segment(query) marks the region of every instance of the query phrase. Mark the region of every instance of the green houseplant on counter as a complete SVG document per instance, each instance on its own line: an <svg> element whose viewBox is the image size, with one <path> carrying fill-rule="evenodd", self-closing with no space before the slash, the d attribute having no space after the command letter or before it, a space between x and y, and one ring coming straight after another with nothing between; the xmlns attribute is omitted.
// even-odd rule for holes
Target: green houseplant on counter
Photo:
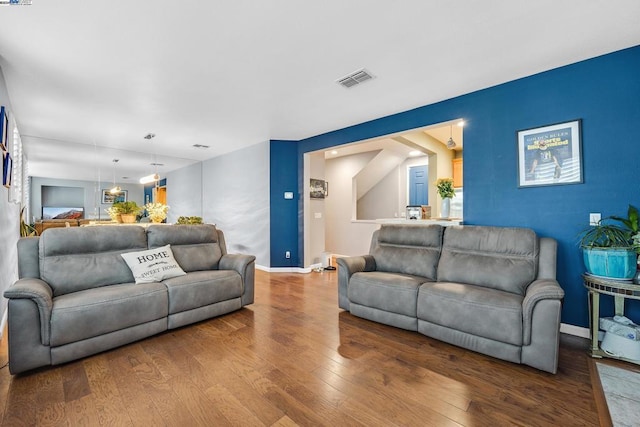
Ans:
<svg viewBox="0 0 640 427"><path fill-rule="evenodd" d="M615 279L631 279L635 276L637 268L637 255L640 248L640 235L638 231L638 209L630 205L628 211L627 218L612 216L601 220L597 225L591 226L580 234L579 244L582 249L585 266L589 274Z"/></svg>
<svg viewBox="0 0 640 427"><path fill-rule="evenodd" d="M123 223L136 223L136 217L143 209L134 201L127 201L125 202L117 202L113 204L113 209L119 213Z"/></svg>
<svg viewBox="0 0 640 427"><path fill-rule="evenodd" d="M179 216L177 220L176 224L188 225L199 224L203 224L203 221L201 217L197 216L189 216L191 217L183 216Z"/></svg>

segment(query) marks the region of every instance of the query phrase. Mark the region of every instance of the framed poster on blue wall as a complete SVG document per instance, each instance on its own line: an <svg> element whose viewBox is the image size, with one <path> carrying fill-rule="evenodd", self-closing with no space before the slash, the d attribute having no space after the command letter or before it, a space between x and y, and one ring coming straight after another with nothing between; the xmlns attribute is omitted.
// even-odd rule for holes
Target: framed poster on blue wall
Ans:
<svg viewBox="0 0 640 427"><path fill-rule="evenodd" d="M9 123L7 113L7 111L3 105L0 109L0 147L2 151L8 151L9 146L8 145L8 134L9 132L8 127Z"/></svg>
<svg viewBox="0 0 640 427"><path fill-rule="evenodd" d="M583 183L581 148L581 120L578 120L518 131L517 136L518 158L518 187L572 184Z"/></svg>

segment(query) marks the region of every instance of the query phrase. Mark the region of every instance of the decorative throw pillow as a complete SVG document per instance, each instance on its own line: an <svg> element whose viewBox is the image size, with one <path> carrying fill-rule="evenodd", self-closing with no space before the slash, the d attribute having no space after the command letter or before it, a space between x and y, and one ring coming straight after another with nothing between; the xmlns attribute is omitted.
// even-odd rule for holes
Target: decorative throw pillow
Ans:
<svg viewBox="0 0 640 427"><path fill-rule="evenodd" d="M145 251L124 253L121 255L132 272L135 279L135 284L157 282L166 279L179 276L186 274L175 260L169 244L165 246Z"/></svg>

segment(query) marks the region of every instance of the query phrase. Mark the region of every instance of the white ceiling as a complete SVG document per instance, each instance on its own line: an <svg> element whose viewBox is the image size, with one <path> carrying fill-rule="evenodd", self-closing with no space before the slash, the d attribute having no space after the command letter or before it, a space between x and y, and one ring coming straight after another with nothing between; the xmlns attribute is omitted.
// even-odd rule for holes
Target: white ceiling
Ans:
<svg viewBox="0 0 640 427"><path fill-rule="evenodd" d="M94 180L98 169L111 176L113 158L120 158L121 175L146 175L154 152L165 166L161 174L184 165L272 139L296 140L421 106L599 55L640 44L640 0L498 0L445 2L432 0L374 1L370 0L326 1L275 0L195 1L143 0L130 1L34 0L30 6L0 5L0 59L13 109L28 154L31 175ZM376 78L347 90L334 81L365 66ZM142 138L148 131L158 135L151 143ZM209 150L193 149L194 144L211 145Z"/></svg>

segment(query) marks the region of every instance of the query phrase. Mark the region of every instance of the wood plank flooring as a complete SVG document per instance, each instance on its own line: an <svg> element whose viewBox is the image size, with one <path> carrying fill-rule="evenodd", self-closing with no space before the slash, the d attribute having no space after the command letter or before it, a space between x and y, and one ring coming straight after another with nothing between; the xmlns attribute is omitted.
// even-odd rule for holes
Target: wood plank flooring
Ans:
<svg viewBox="0 0 640 427"><path fill-rule="evenodd" d="M471 352L413 333L363 320L337 308L337 274L333 272L302 274L267 273L256 271L256 303L236 312L176 330L75 362L12 377L6 368L0 370L0 412L3 426L297 426L598 426L599 419L589 367L592 362L586 355L586 341L563 336L557 376Z"/></svg>

